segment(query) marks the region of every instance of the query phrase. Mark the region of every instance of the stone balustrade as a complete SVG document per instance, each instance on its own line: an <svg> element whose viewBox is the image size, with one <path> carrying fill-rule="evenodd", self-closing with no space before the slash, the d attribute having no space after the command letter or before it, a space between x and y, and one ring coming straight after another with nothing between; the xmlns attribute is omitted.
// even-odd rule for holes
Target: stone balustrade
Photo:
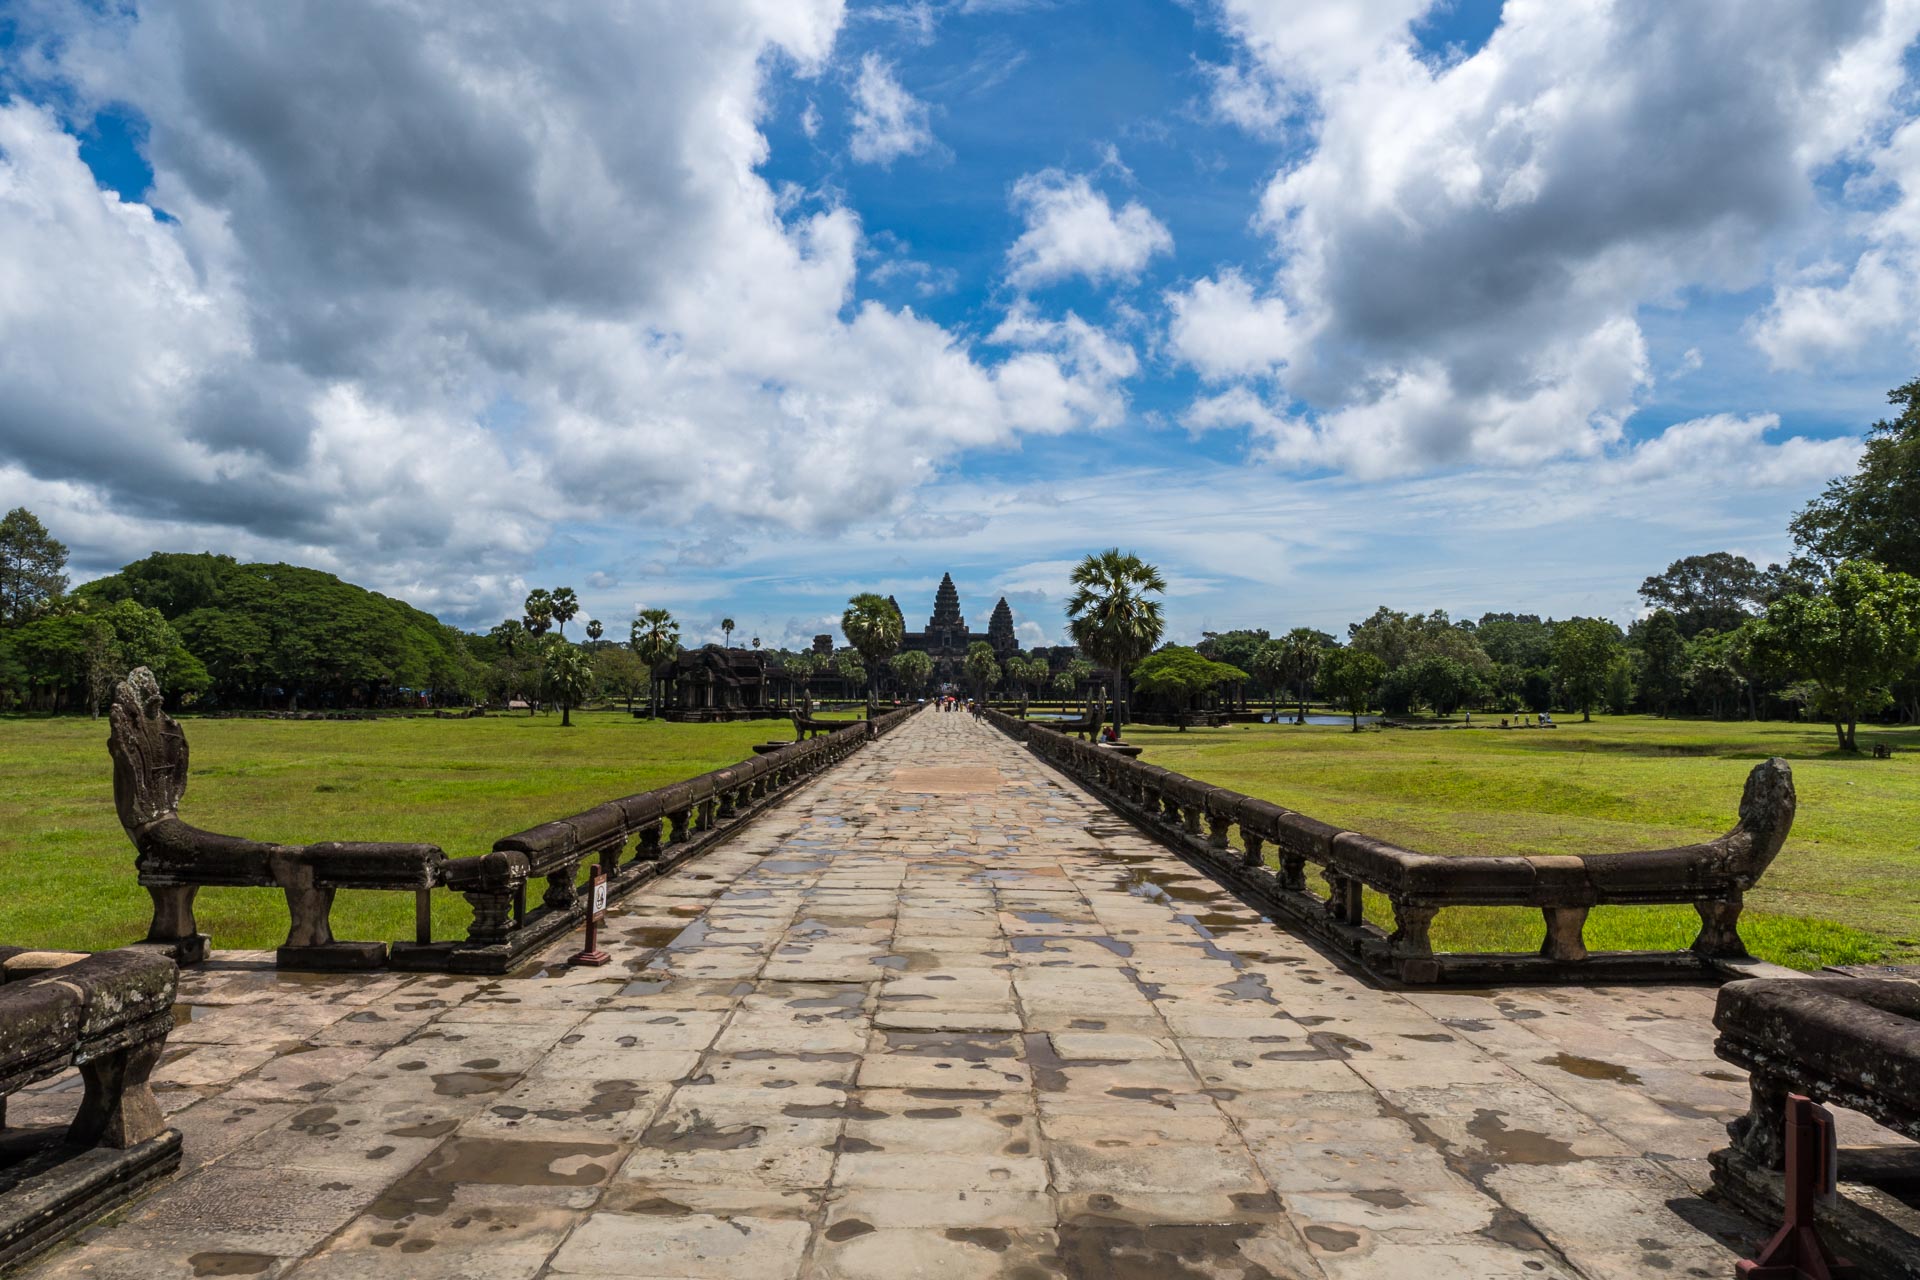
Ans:
<svg viewBox="0 0 1920 1280"><path fill-rule="evenodd" d="M1786 1099L1789 1092L1861 1113L1910 1142L1841 1147L1837 1160L1838 1195L1817 1205L1816 1216L1831 1245L1872 1274L1920 1279L1920 1210L1913 1195L1920 1183L1920 1013L1920 969L1899 977L1820 977L1800 979L1751 979L1729 983L1718 991L1714 1019L1717 1055L1748 1072L1751 1110L1728 1125L1731 1145L1711 1156L1713 1182L1723 1196L1765 1223L1777 1221L1781 1211Z"/></svg>
<svg viewBox="0 0 1920 1280"><path fill-rule="evenodd" d="M15 965L14 961L46 959L45 953L23 955L18 949L0 948L5 984L0 986L0 1192L0 1270L35 1252L179 1166L180 1134L168 1127L148 1081L172 1028L177 971L172 961L156 953L131 950L112 951L77 958L54 956L55 967ZM85 1089L70 1125L55 1128L6 1126L6 1098L22 1088L77 1066Z"/></svg>
<svg viewBox="0 0 1920 1280"><path fill-rule="evenodd" d="M997 711L987 711L988 720L1271 915L1303 927L1380 976L1411 984L1505 981L1610 981L1682 976L1747 956L1736 927L1745 896L1783 846L1796 810L1790 767L1777 757L1758 764L1748 776L1735 827L1719 839L1673 849L1555 856L1440 856L1424 854L1308 817L1279 805L1212 785ZM1602 905L1689 904L1698 910L1702 928L1685 952L1589 952L1583 926L1592 907ZM1539 953L1435 953L1430 930L1439 911L1463 906L1512 907L1541 911L1547 935ZM1394 920L1390 931L1366 920L1366 889L1386 897ZM1309 880L1310 867L1325 886L1324 895Z"/></svg>
<svg viewBox="0 0 1920 1280"><path fill-rule="evenodd" d="M155 906L147 943L165 946L181 964L197 963L208 955L212 940L198 929L193 898L205 886L274 887L286 894L290 934L276 955L281 968L340 970L383 967L474 973L505 972L541 946L585 920L578 887L582 864L597 860L608 876L610 897L617 897L708 847L765 801L838 761L873 737L897 727L914 709L905 707L669 786L623 798L505 837L486 855L454 859L434 844L327 841L304 846L276 845L204 831L179 819L188 773L188 748L183 730L165 711L152 673L142 667L119 685L110 715L115 798L121 821L137 851L136 869ZM340 888L412 892L416 900L414 940L392 944L336 940L331 929L330 908ZM431 904L436 889L461 894L474 908L474 921L464 941L434 941ZM531 879L545 881L540 903L529 911L525 885Z"/></svg>

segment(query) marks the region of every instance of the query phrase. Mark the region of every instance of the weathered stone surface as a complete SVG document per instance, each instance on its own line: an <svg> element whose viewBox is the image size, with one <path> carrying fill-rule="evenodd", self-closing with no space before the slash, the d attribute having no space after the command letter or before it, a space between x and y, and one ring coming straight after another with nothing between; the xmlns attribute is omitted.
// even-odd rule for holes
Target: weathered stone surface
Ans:
<svg viewBox="0 0 1920 1280"><path fill-rule="evenodd" d="M607 924L608 968L567 970L568 938L519 976L296 975L216 961L184 979L180 1055L155 1071L198 1170L43 1267L39 1275L193 1275L192 1259L298 1277L902 1276L906 1275L1276 1277L1583 1277L1730 1272L1744 1227L1699 1200L1699 1157L1746 1098L1745 1079L1713 1057L1708 986L1384 992L1268 922L988 727L963 716L922 715L767 809L729 844L638 889ZM968 785L929 789L926 768Z"/></svg>

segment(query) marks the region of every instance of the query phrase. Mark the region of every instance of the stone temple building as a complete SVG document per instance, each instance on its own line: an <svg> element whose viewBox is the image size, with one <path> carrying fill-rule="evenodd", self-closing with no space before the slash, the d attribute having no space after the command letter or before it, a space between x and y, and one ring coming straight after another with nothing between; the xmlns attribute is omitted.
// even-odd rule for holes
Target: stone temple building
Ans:
<svg viewBox="0 0 1920 1280"><path fill-rule="evenodd" d="M1005 597L1000 598L992 612L986 632L971 632L961 611L958 593L950 574L944 574L935 596L933 611L923 630L906 632L900 650L926 652L934 662L934 679L939 682L958 682L964 679L961 667L971 643L983 641L991 645L997 658L1004 658L1019 651L1012 611ZM889 597L898 611L898 602Z"/></svg>

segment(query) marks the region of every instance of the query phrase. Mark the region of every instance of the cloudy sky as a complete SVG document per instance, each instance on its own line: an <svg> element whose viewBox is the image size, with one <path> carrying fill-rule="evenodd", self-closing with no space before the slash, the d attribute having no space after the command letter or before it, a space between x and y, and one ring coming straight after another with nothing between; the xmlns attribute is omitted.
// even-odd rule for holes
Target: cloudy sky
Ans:
<svg viewBox="0 0 1920 1280"><path fill-rule="evenodd" d="M772 644L811 636L856 589L896 593L916 626L948 568L976 622L1006 593L1029 641L1058 639L1066 568L1081 553L1118 542L1167 570L1173 631L1344 624L1376 606L1633 615L1638 580L1681 554L1724 549L1781 559L1787 516L1852 460L1889 387L1913 377L1920 312L1920 145L1913 52L1920 0L910 0L673 0L516 6L418 0L244 3L0 0L0 506L30 505L72 546L82 578L161 548L319 565L473 627L499 620L532 585L572 585L618 635L636 605L668 605L703 639L726 613Z"/></svg>

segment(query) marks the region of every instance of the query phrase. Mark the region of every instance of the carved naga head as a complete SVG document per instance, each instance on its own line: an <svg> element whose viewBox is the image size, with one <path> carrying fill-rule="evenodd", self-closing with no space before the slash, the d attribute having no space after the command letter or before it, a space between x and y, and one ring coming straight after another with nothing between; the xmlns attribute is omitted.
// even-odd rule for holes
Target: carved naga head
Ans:
<svg viewBox="0 0 1920 1280"><path fill-rule="evenodd" d="M1756 880L1780 852L1792 828L1797 806L1797 798L1790 767L1784 759L1774 757L1760 763L1751 770L1743 791L1736 832L1748 836L1745 875Z"/></svg>
<svg viewBox="0 0 1920 1280"><path fill-rule="evenodd" d="M114 791L116 807L124 828L134 837L156 822L177 817L177 807L186 787L188 772L188 747L182 730L163 709L163 699L155 677L147 667L138 667L117 687L109 714L111 727L108 748L114 764Z"/></svg>

